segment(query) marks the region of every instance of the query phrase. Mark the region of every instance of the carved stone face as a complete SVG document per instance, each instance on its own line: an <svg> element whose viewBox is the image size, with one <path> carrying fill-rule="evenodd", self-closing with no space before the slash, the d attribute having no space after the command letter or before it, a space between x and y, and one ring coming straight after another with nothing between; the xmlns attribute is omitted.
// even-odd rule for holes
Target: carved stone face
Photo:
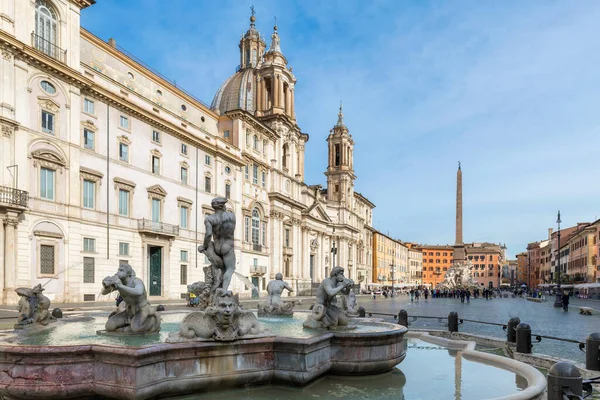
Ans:
<svg viewBox="0 0 600 400"><path fill-rule="evenodd" d="M337 283L338 282L343 282L345 278L343 274L343 271L340 272L335 275Z"/></svg>
<svg viewBox="0 0 600 400"><path fill-rule="evenodd" d="M127 270L122 266L120 266L118 270L116 275L122 280L128 277L129 274Z"/></svg>
<svg viewBox="0 0 600 400"><path fill-rule="evenodd" d="M238 310L238 306L235 302L233 298L228 296L222 296L218 298L216 304L214 306L217 312L216 316L218 320L221 324L229 324L233 316Z"/></svg>

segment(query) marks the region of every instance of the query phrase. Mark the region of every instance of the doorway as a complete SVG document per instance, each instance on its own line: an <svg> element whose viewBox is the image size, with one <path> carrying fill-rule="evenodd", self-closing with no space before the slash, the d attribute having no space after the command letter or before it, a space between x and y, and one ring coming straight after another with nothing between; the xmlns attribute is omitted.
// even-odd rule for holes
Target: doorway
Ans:
<svg viewBox="0 0 600 400"><path fill-rule="evenodd" d="M154 246L149 246L148 250L149 252L149 296L161 296L162 294L162 251L162 247Z"/></svg>

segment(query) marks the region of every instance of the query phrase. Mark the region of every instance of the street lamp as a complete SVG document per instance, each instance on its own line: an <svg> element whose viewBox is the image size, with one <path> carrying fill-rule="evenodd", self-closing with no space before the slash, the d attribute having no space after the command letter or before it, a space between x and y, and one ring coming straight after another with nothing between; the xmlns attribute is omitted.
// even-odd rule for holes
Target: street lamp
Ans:
<svg viewBox="0 0 600 400"><path fill-rule="evenodd" d="M395 267L394 260L391 265L392 283L391 297L394 297L394 281L395 275L394 277L395 271Z"/></svg>
<svg viewBox="0 0 600 400"><path fill-rule="evenodd" d="M555 300L554 307L562 307L560 288L561 284L561 278L560 271L561 273L560 254L560 238L561 234L560 229L561 218L559 209L556 221L558 225L557 240L557 261L558 265L557 276L557 291Z"/></svg>

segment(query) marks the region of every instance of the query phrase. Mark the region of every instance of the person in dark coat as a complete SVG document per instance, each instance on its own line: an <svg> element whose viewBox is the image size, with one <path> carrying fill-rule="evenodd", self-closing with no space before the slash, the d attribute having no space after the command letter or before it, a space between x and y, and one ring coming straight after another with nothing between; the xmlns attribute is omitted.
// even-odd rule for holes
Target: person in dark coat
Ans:
<svg viewBox="0 0 600 400"><path fill-rule="evenodd" d="M562 295L561 297L561 301L563 306L563 311L568 311L569 299L569 295L568 291L565 290Z"/></svg>

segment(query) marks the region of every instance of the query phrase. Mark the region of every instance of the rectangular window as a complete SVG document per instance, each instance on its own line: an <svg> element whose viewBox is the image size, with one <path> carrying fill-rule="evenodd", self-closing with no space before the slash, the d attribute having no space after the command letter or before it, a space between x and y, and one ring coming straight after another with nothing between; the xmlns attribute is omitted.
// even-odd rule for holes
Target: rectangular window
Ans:
<svg viewBox="0 0 600 400"><path fill-rule="evenodd" d="M83 260L83 283L95 283L95 258L91 257L84 257Z"/></svg>
<svg viewBox="0 0 600 400"><path fill-rule="evenodd" d="M246 131L246 147L250 147L250 135L248 131Z"/></svg>
<svg viewBox="0 0 600 400"><path fill-rule="evenodd" d="M186 262L188 261L188 251L184 250L181 250L180 253L180 260Z"/></svg>
<svg viewBox="0 0 600 400"><path fill-rule="evenodd" d="M211 177L205 177L205 191L209 193L211 192Z"/></svg>
<svg viewBox="0 0 600 400"><path fill-rule="evenodd" d="M84 236L83 241L83 251L88 252L95 252L95 239L89 238L85 238Z"/></svg>
<svg viewBox="0 0 600 400"><path fill-rule="evenodd" d="M268 147L267 146L268 142L265 138L265 140L263 140L263 153L266 154L267 154Z"/></svg>
<svg viewBox="0 0 600 400"><path fill-rule="evenodd" d="M181 153L185 155L187 155L188 154L187 145L183 143L181 145Z"/></svg>
<svg viewBox="0 0 600 400"><path fill-rule="evenodd" d="M285 247L290 247L290 231L289 229L285 229L285 233L284 238Z"/></svg>
<svg viewBox="0 0 600 400"><path fill-rule="evenodd" d="M122 255L128 256L129 254L129 243L123 242L119 242L119 255L124 256Z"/></svg>
<svg viewBox="0 0 600 400"><path fill-rule="evenodd" d="M47 111L43 110L42 111L41 119L42 118L41 124L43 132L48 133L54 135L55 121L55 115Z"/></svg>
<svg viewBox="0 0 600 400"><path fill-rule="evenodd" d="M152 156L152 173L157 174L161 173L160 172L160 158L155 156Z"/></svg>
<svg viewBox="0 0 600 400"><path fill-rule="evenodd" d="M128 145L124 143L119 143L119 159L120 161L129 162L128 155Z"/></svg>
<svg viewBox="0 0 600 400"><path fill-rule="evenodd" d="M84 146L86 149L90 149L94 150L94 132L91 131L87 129L84 129Z"/></svg>
<svg viewBox="0 0 600 400"><path fill-rule="evenodd" d="M262 187L266 188L266 172L264 171L262 171Z"/></svg>
<svg viewBox="0 0 600 400"><path fill-rule="evenodd" d="M230 132L229 130L225 130L223 133L223 137L226 139L228 139L230 136Z"/></svg>
<svg viewBox="0 0 600 400"><path fill-rule="evenodd" d="M258 166L257 164L253 164L253 184L258 184Z"/></svg>
<svg viewBox="0 0 600 400"><path fill-rule="evenodd" d="M245 175L245 179L248 180L249 178L249 166L246 164L244 167Z"/></svg>
<svg viewBox="0 0 600 400"><path fill-rule="evenodd" d="M84 111L85 113L94 115L95 113L95 108L94 101L93 101L86 98L84 100Z"/></svg>
<svg viewBox="0 0 600 400"><path fill-rule="evenodd" d="M86 208L94 208L95 198L95 182L87 180L83 180L83 207Z"/></svg>
<svg viewBox="0 0 600 400"><path fill-rule="evenodd" d="M180 208L180 227L184 229L187 229L188 225L188 207L182 206Z"/></svg>
<svg viewBox="0 0 600 400"><path fill-rule="evenodd" d="M129 211L130 193L129 191L121 189L119 189L119 215L124 216L129 216Z"/></svg>
<svg viewBox="0 0 600 400"><path fill-rule="evenodd" d="M152 141L156 143L160 143L160 132L156 131L153 131L152 134Z"/></svg>
<svg viewBox="0 0 600 400"><path fill-rule="evenodd" d="M124 129L129 130L129 118L125 116L121 115L120 118L120 127Z"/></svg>
<svg viewBox="0 0 600 400"><path fill-rule="evenodd" d="M228 199L232 198L231 197L231 186L230 184L226 184L225 187L225 197Z"/></svg>
<svg viewBox="0 0 600 400"><path fill-rule="evenodd" d="M55 246L51 245L40 245L40 273L47 275L54 275L55 271Z"/></svg>
<svg viewBox="0 0 600 400"><path fill-rule="evenodd" d="M245 216L244 219L244 240L245 242L249 242L249 238L250 222L250 218L249 216Z"/></svg>
<svg viewBox="0 0 600 400"><path fill-rule="evenodd" d="M262 245L265 246L267 245L267 224L266 222L262 222Z"/></svg>
<svg viewBox="0 0 600 400"><path fill-rule="evenodd" d="M205 164L210 166L211 164L211 157L209 155L205 155Z"/></svg>
<svg viewBox="0 0 600 400"><path fill-rule="evenodd" d="M183 167L181 167L181 181L183 184L187 184L188 182L188 172L187 168Z"/></svg>
<svg viewBox="0 0 600 400"><path fill-rule="evenodd" d="M48 200L54 200L54 189L55 175L55 171L50 169L44 168L42 167L40 171L40 198Z"/></svg>
<svg viewBox="0 0 600 400"><path fill-rule="evenodd" d="M182 264L181 266L180 264L180 284L183 285L187 285L187 265Z"/></svg>
<svg viewBox="0 0 600 400"><path fill-rule="evenodd" d="M152 204L151 202L152 207L151 212L152 210L152 221L156 222L160 222L161 218L160 212L160 208L161 204L159 199L152 199Z"/></svg>

